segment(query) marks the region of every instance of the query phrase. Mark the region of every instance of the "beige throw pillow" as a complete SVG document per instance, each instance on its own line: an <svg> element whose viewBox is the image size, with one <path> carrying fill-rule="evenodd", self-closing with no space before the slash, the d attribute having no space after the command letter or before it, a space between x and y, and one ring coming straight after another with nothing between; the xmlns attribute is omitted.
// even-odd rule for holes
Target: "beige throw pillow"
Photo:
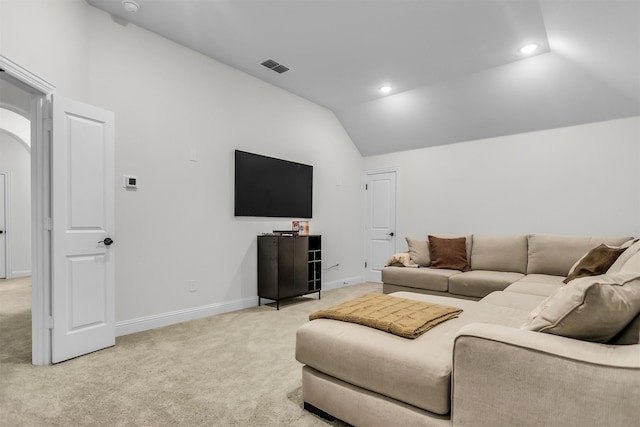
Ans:
<svg viewBox="0 0 640 427"><path fill-rule="evenodd" d="M629 246L617 259L607 271L607 273L613 273L620 272L622 268L630 258L640 251L640 239L635 239L637 240L632 240ZM624 247L624 245L620 247Z"/></svg>
<svg viewBox="0 0 640 427"><path fill-rule="evenodd" d="M451 269L465 271L469 270L469 264L467 259L466 238L440 238L430 235L428 236L431 262L431 267L439 269Z"/></svg>
<svg viewBox="0 0 640 427"><path fill-rule="evenodd" d="M409 254L412 261L417 264L424 267L428 267L431 262L430 258L429 245L426 240L414 239L405 237L408 247Z"/></svg>
<svg viewBox="0 0 640 427"><path fill-rule="evenodd" d="M600 245L592 249L576 262L563 282L568 283L573 280L580 277L600 275L605 273L622 253L624 252L626 248L608 246L604 244L600 244Z"/></svg>
<svg viewBox="0 0 640 427"><path fill-rule="evenodd" d="M638 252L629 258L621 268L620 271L622 273L639 273L640 275L640 252Z"/></svg>
<svg viewBox="0 0 640 427"><path fill-rule="evenodd" d="M608 342L608 344L619 345L631 345L640 343L640 313L618 334L614 338Z"/></svg>
<svg viewBox="0 0 640 427"><path fill-rule="evenodd" d="M615 274L585 277L576 279L568 286L563 286L542 302L530 313L528 321L522 325L520 329L549 333L562 336L596 342L606 342L610 340L625 328L640 312L640 273L615 273Z"/></svg>

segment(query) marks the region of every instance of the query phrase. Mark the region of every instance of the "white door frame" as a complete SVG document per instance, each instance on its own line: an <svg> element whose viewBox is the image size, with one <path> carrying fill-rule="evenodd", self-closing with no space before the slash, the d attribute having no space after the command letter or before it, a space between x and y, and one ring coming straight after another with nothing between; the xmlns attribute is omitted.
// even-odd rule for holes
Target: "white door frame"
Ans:
<svg viewBox="0 0 640 427"><path fill-rule="evenodd" d="M396 167L388 168L368 170L364 171L362 179L363 181L362 185L365 186L368 176L377 174L388 173L395 173L396 179L395 215L395 221L394 232L396 239L394 239L394 246L397 252L397 238L399 234L398 232L397 219L399 217L398 206L398 193L397 188L399 187L400 177L400 170ZM366 231L363 234L363 253L366 259L369 250L368 246L370 243ZM366 201L367 194L365 190L363 193L363 204L364 208L363 213L363 224L365 224L367 220L367 211L368 207ZM364 259L362 263L362 272L361 276L367 278L367 269L363 264L368 260Z"/></svg>
<svg viewBox="0 0 640 427"><path fill-rule="evenodd" d="M0 261L0 262L4 262L5 268L5 278L9 279L13 278L13 273L11 255L11 238L12 234L11 229L11 171L0 170L0 175L4 176L4 207L5 223L4 227L5 247L5 259Z"/></svg>
<svg viewBox="0 0 640 427"><path fill-rule="evenodd" d="M51 131L50 106L50 97L55 91L55 86L0 54L0 67L3 77L32 94L31 111L31 188L32 218L32 364L37 365L51 365L51 329L52 325L51 308L51 194L50 190L51 176L51 155L49 137Z"/></svg>

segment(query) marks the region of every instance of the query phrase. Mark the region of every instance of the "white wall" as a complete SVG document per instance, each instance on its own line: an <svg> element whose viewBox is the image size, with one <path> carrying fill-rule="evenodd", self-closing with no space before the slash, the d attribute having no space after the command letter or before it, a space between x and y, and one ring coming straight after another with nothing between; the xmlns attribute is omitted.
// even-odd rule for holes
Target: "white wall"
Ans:
<svg viewBox="0 0 640 427"><path fill-rule="evenodd" d="M0 171L6 171L10 172L11 187L10 192L11 207L10 214L11 221L10 228L7 238L11 245L9 249L11 256L11 266L10 277L22 277L31 275L31 210L30 187L31 183L30 172L30 154L24 144L18 139L9 133L0 130Z"/></svg>
<svg viewBox="0 0 640 427"><path fill-rule="evenodd" d="M87 12L89 7L84 0L0 0L0 53L6 57L56 86L58 93L82 101L86 101L87 91L87 54L88 50L87 29Z"/></svg>
<svg viewBox="0 0 640 427"><path fill-rule="evenodd" d="M511 234L542 233L577 235L640 235L640 117L624 119L468 142L364 158L365 170L399 167L398 218L398 237L421 237L431 233ZM399 249L406 248L405 242L399 242Z"/></svg>
<svg viewBox="0 0 640 427"><path fill-rule="evenodd" d="M334 285L360 277L362 253L359 225L362 215L361 156L331 111L226 66L133 25L118 24L109 15L80 1L66 1L60 10L48 6L49 2L2 1L2 22L3 54L58 86L58 93L116 112L115 176L116 200L116 322L120 324L154 318L173 313L218 306L234 307L257 303L256 235L276 229L290 228L290 220L235 219L233 215L233 153L235 148L314 165L314 216L310 222L312 234L323 234L323 266L340 263L341 269L324 272L324 284ZM28 18L30 12L48 15L40 21L47 44L41 48L32 35L7 20ZM122 174L138 174L140 187L136 192L122 189ZM40 53L50 57L60 53L61 60L43 62ZM196 280L197 292L188 292L188 280ZM188 161L191 149L197 153L197 162Z"/></svg>

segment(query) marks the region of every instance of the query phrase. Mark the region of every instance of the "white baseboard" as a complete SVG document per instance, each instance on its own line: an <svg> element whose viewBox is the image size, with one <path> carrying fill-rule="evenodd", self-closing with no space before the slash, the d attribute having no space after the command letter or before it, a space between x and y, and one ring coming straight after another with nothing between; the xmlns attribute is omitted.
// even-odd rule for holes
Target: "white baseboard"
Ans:
<svg viewBox="0 0 640 427"><path fill-rule="evenodd" d="M11 274L11 278L15 278L28 277L32 275L32 271L30 270L24 270L22 271L13 271Z"/></svg>
<svg viewBox="0 0 640 427"><path fill-rule="evenodd" d="M322 291L328 290L335 289L355 284L364 282L362 276L354 276L356 277L346 278L329 282L324 282L322 285Z"/></svg>
<svg viewBox="0 0 640 427"><path fill-rule="evenodd" d="M188 321L252 307L259 305L257 296L256 296L243 299L180 310L134 319L116 322L116 336L120 336L171 325Z"/></svg>
<svg viewBox="0 0 640 427"><path fill-rule="evenodd" d="M259 297L255 296L249 298L207 305L149 316L128 320L116 322L116 336L121 336L144 331L211 316L257 306ZM361 275L354 277L322 283L322 291L339 288L363 282ZM263 299L263 304L269 303L269 300Z"/></svg>

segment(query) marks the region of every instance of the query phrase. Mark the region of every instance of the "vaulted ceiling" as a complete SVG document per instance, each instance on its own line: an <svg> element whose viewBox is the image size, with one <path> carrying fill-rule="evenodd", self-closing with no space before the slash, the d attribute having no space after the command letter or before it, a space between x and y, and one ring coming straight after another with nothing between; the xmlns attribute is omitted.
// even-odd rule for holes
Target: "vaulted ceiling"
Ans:
<svg viewBox="0 0 640 427"><path fill-rule="evenodd" d="M126 12L120 0L86 0L90 4L272 84L332 109L364 156L640 115L640 0L510 0L134 0L141 6L137 13ZM281 74L260 64L270 58L290 69ZM537 43L539 49L528 56L518 51L526 43ZM386 95L378 90L386 84L393 89Z"/></svg>

